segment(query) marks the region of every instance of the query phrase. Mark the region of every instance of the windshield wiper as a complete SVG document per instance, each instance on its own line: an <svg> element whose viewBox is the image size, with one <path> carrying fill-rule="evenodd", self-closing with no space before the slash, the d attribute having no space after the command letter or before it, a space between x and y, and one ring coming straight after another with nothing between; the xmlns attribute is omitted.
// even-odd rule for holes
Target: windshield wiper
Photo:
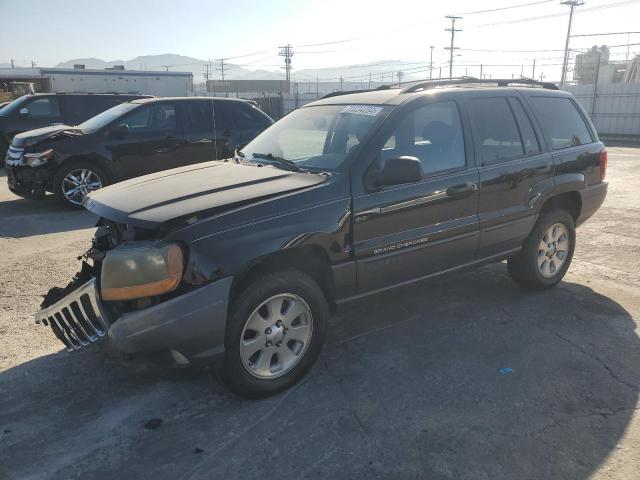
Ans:
<svg viewBox="0 0 640 480"><path fill-rule="evenodd" d="M251 155L255 158L266 159L264 160L272 161L281 165L288 167L288 169L297 172L308 173L308 171L302 168L292 161L279 156L275 156L271 153L254 153Z"/></svg>

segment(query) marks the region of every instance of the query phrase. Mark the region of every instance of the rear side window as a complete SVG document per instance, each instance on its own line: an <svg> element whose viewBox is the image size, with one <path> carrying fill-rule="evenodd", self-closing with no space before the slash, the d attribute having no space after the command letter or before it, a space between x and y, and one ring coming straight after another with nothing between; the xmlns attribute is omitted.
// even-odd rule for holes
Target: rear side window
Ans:
<svg viewBox="0 0 640 480"><path fill-rule="evenodd" d="M530 99L538 116L543 129L547 135L551 140L553 150L558 150L590 143L594 140L583 118L580 114L575 105L570 99L558 97L545 97L537 96Z"/></svg>
<svg viewBox="0 0 640 480"><path fill-rule="evenodd" d="M518 127L511 109L506 98L479 98L470 101L470 114L473 127L475 148L483 166L504 162L523 156L524 150Z"/></svg>
<svg viewBox="0 0 640 480"><path fill-rule="evenodd" d="M540 147L530 119L519 100L515 98L509 98L509 102L517 121L521 136L524 148L524 152L528 155L538 153L540 152Z"/></svg>
<svg viewBox="0 0 640 480"><path fill-rule="evenodd" d="M186 101L184 104L186 111L186 131L189 133L213 132L213 118L212 101Z"/></svg>
<svg viewBox="0 0 640 480"><path fill-rule="evenodd" d="M227 130L236 129L255 129L264 127L269 124L268 119L258 111L254 111L255 109L249 105L241 102L231 101L216 101L214 106L215 112L216 129L223 129Z"/></svg>
<svg viewBox="0 0 640 480"><path fill-rule="evenodd" d="M34 117L56 117L60 115L57 99L54 97L42 97L35 99L25 106L29 111L29 116Z"/></svg>

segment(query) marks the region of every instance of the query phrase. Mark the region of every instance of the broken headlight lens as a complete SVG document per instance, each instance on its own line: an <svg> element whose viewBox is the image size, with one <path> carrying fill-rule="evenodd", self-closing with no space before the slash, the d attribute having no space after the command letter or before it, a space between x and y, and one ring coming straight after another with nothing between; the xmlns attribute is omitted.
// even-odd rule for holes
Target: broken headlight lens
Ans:
<svg viewBox="0 0 640 480"><path fill-rule="evenodd" d="M182 279L184 260L182 248L177 243L163 243L154 241L123 244L107 253L102 262L101 275L101 295L103 300L126 300L161 295L175 290Z"/></svg>
<svg viewBox="0 0 640 480"><path fill-rule="evenodd" d="M23 155L23 160L26 165L33 167L41 165L47 163L50 158L52 157L54 152L53 149L48 149L44 151L36 153L27 153Z"/></svg>

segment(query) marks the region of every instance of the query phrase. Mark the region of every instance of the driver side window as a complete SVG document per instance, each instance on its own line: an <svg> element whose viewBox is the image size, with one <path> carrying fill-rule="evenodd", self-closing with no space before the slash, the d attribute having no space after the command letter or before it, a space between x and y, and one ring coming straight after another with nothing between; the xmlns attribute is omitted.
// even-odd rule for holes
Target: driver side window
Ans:
<svg viewBox="0 0 640 480"><path fill-rule="evenodd" d="M124 118L122 123L128 125L131 133L149 133L168 132L176 129L176 120L175 105L162 103L148 106L140 107Z"/></svg>
<svg viewBox="0 0 640 480"><path fill-rule="evenodd" d="M411 156L419 159L425 176L448 170L464 167L466 163L465 159L464 140L458 109L454 101L444 101L423 106L411 111L401 120L396 129L387 140L381 150L381 160L385 162L390 159L402 156Z"/></svg>

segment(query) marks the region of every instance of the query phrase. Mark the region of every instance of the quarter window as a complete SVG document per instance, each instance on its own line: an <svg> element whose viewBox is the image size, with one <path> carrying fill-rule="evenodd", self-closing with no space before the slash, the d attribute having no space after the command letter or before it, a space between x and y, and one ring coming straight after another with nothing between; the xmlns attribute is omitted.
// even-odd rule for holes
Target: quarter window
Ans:
<svg viewBox="0 0 640 480"><path fill-rule="evenodd" d="M470 101L470 115L473 127L475 148L480 161L483 166L504 162L523 156L524 152L522 142L514 116L505 98L478 98Z"/></svg>
<svg viewBox="0 0 640 480"><path fill-rule="evenodd" d="M401 120L399 125L385 143L381 151L381 158L383 162L389 159L404 156L412 156L418 158L421 162L424 176L465 166L464 138L457 106L453 101L444 101L423 106L414 110Z"/></svg>
<svg viewBox="0 0 640 480"><path fill-rule="evenodd" d="M552 149L557 150L590 143L594 140L583 118L578 111L575 105L569 98L553 97L544 97L539 96L531 98L531 101L547 136L551 139Z"/></svg>

